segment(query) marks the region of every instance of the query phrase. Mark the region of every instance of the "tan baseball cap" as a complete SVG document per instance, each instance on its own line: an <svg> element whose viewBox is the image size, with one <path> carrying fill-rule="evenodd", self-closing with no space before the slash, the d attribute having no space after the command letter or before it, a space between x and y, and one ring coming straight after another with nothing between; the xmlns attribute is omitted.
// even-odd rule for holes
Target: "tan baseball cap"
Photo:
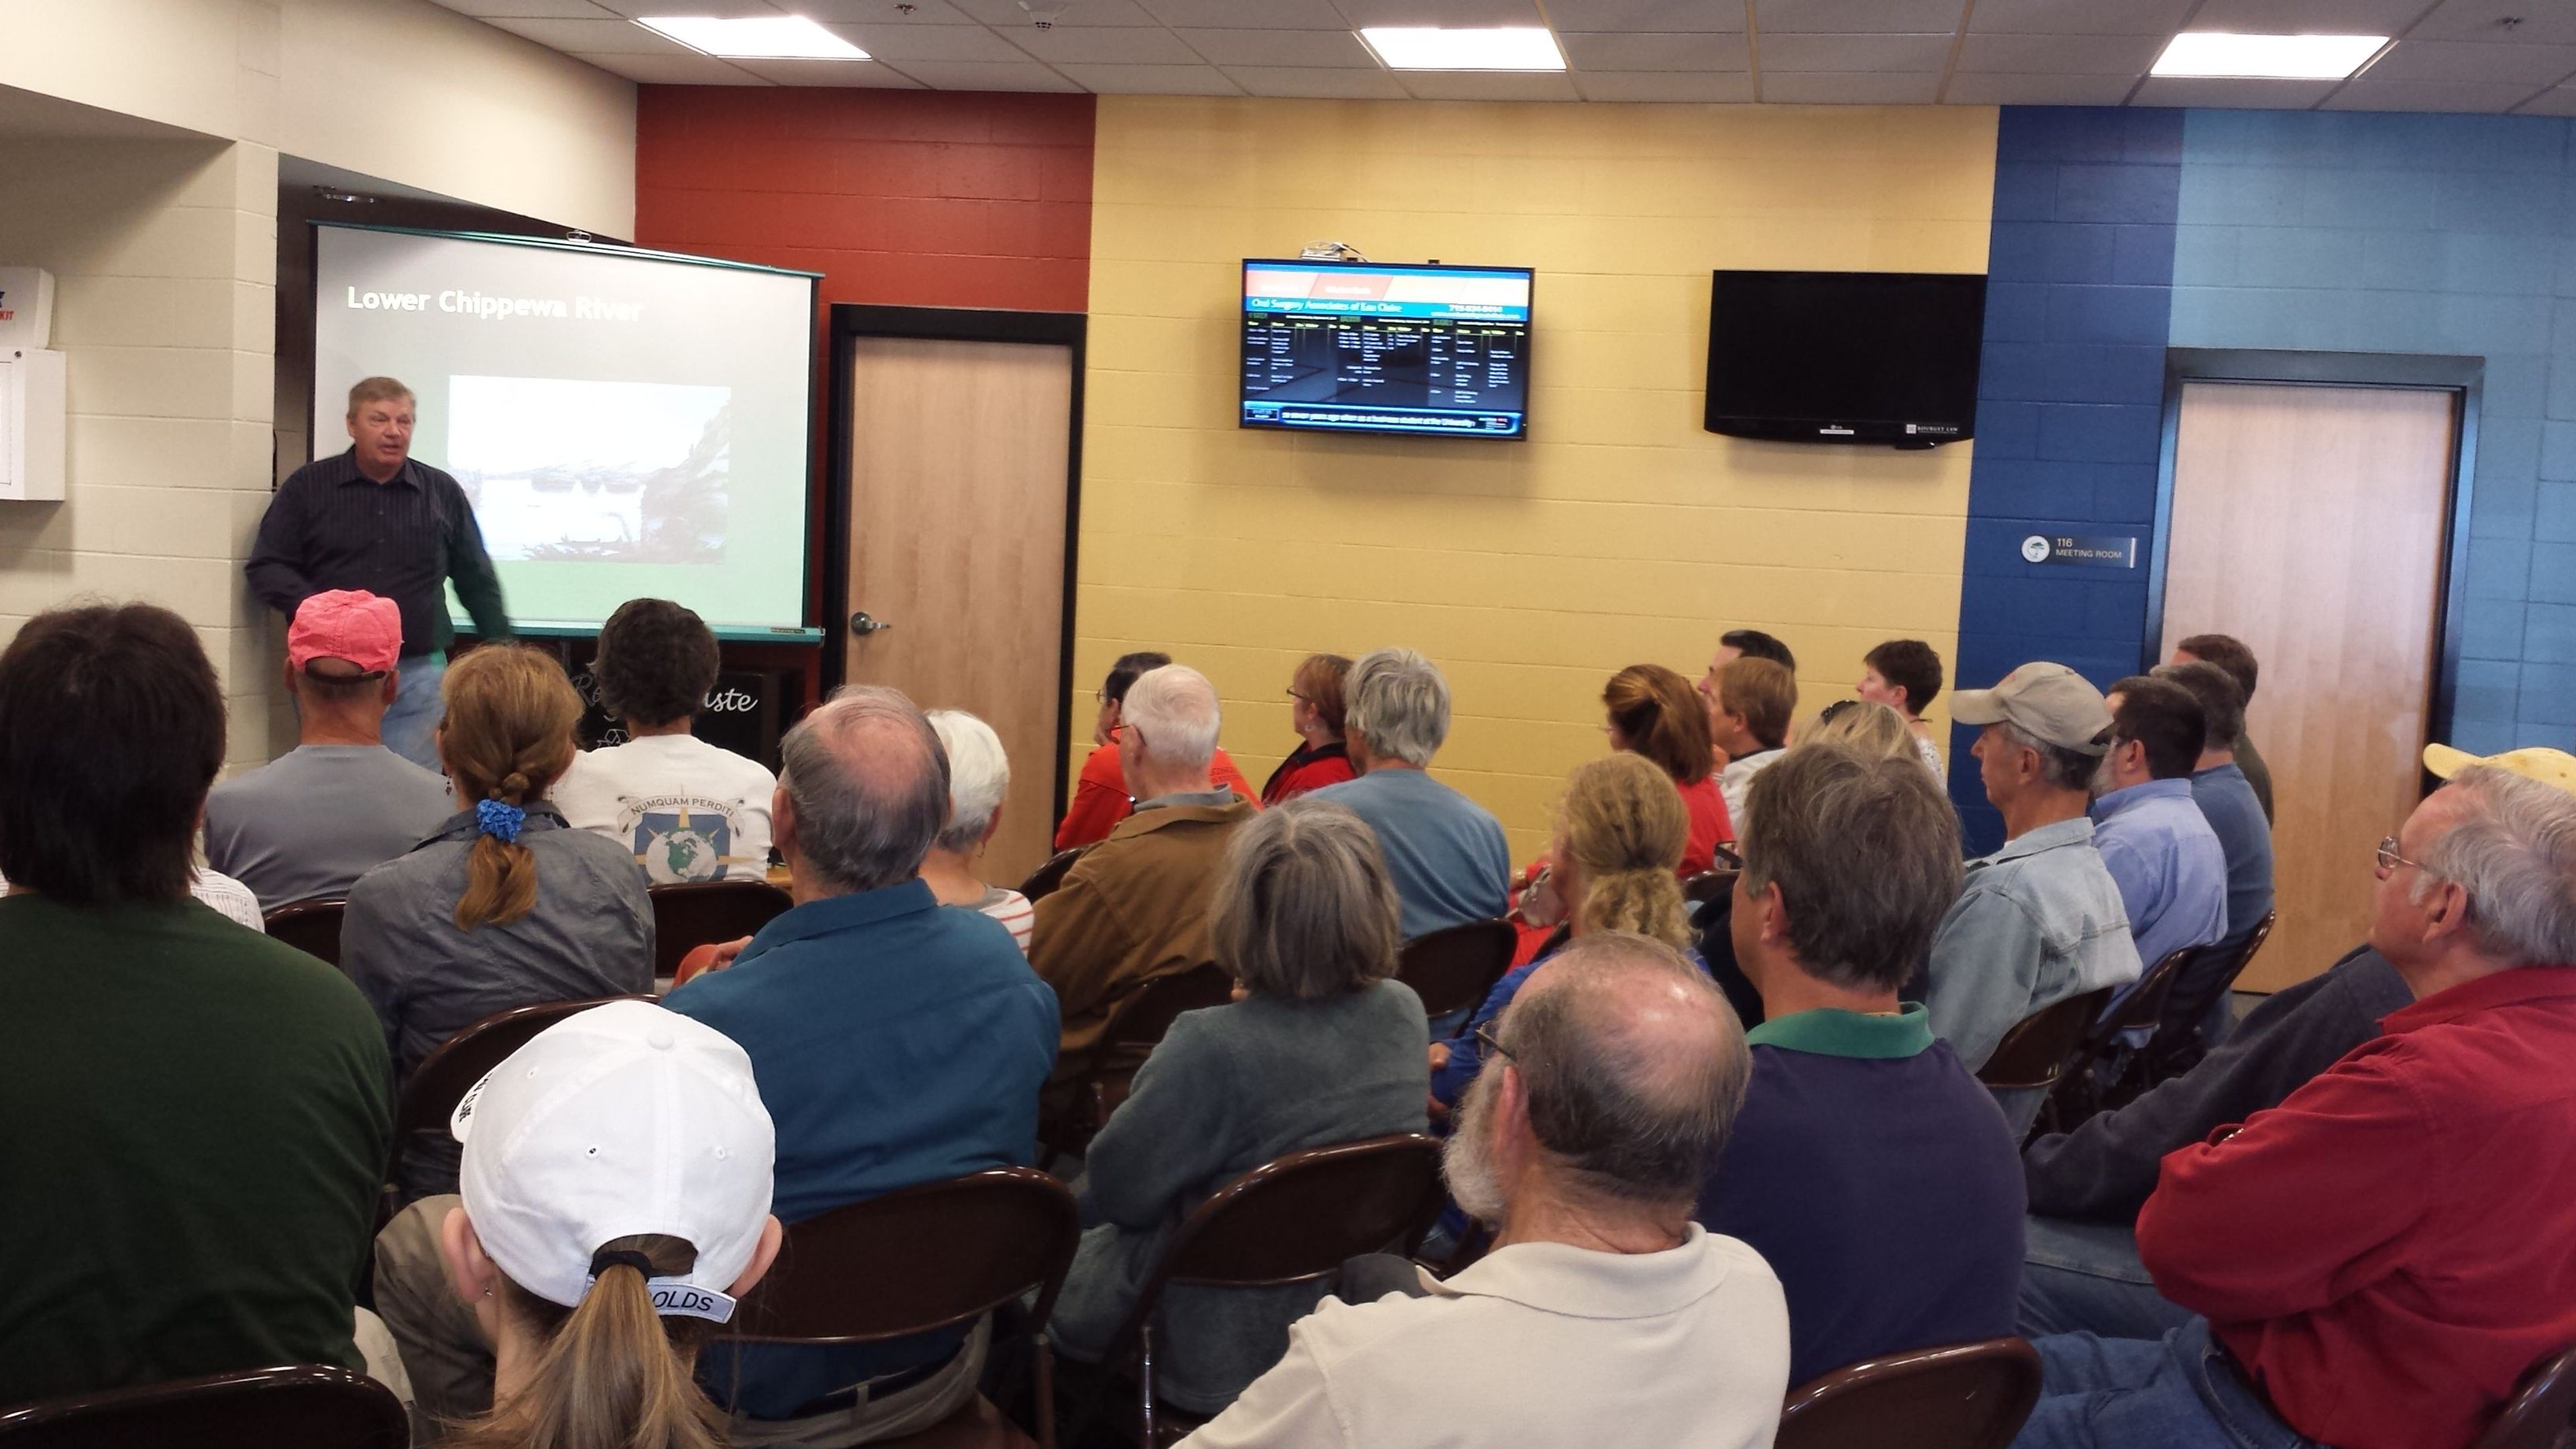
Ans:
<svg viewBox="0 0 2576 1449"><path fill-rule="evenodd" d="M2107 747L2097 739L2112 725L2112 716L2102 693L2071 668L2054 662L2031 662L2014 669L1992 689L1955 691L1950 711L1955 722L1980 726L2008 722L2045 743L2089 755L2101 755Z"/></svg>
<svg viewBox="0 0 2576 1449"><path fill-rule="evenodd" d="M2439 743L2426 745L2421 756L2425 767L2437 777L2448 780L2469 766L2488 766L2529 778L2576 794L2576 755L2550 747L2527 747L2483 758Z"/></svg>

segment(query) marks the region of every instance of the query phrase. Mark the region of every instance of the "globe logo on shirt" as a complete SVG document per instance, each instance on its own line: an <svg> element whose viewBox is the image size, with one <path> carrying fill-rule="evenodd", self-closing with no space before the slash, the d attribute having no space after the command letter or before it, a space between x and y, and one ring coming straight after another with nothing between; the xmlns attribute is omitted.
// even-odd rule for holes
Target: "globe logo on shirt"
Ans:
<svg viewBox="0 0 2576 1449"><path fill-rule="evenodd" d="M682 808L672 812L644 812L638 816L632 836L636 858L655 885L715 880L723 876L729 861L732 833L731 823L722 815Z"/></svg>

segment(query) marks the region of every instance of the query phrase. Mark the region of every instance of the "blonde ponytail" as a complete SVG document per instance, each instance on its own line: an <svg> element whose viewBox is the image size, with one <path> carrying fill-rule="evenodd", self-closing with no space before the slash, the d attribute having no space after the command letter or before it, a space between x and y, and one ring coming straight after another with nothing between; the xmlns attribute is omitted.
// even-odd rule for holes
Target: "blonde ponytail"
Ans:
<svg viewBox="0 0 2576 1449"><path fill-rule="evenodd" d="M723 1449L722 1416L697 1387L693 1377L695 1358L712 1325L698 1319L658 1317L643 1272L628 1262L606 1264L580 1304L570 1309L537 1299L504 1280L502 1311L516 1313L545 1343L522 1389L446 1441L455 1449ZM617 1240L606 1248L642 1251L665 1272L685 1272L691 1249L676 1238L647 1235Z"/></svg>
<svg viewBox="0 0 2576 1449"><path fill-rule="evenodd" d="M1676 875L1688 838L1688 818L1672 780L1661 770L1636 754L1619 753L1581 765L1571 775L1563 807L1563 848L1576 870L1583 894L1576 920L1583 931L1617 930L1644 934L1681 949L1692 944L1687 914Z"/></svg>
<svg viewBox="0 0 2576 1449"><path fill-rule="evenodd" d="M496 831L489 823L469 850L467 880L452 917L460 929L512 924L530 914L537 897L537 862L518 839L514 813L539 799L573 761L582 702L553 656L518 644L494 643L471 650L450 667L441 686L445 710L440 737L441 752L460 789L459 805L499 804L505 828Z"/></svg>

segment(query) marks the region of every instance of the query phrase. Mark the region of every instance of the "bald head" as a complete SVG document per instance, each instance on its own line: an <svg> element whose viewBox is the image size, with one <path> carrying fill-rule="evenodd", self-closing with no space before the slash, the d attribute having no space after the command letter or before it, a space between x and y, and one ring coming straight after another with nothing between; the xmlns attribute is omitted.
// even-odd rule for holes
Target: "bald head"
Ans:
<svg viewBox="0 0 2576 1449"><path fill-rule="evenodd" d="M854 893L897 884L914 876L949 812L949 765L931 724L902 692L881 686L849 686L841 690L792 729L782 742L779 784L793 811L792 830L782 832L782 849L792 848L820 884L835 893Z"/></svg>

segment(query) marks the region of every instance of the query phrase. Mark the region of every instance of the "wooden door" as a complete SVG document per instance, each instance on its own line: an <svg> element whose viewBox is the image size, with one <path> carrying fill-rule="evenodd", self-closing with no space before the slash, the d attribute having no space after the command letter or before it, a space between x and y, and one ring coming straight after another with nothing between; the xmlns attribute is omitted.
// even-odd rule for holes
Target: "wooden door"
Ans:
<svg viewBox="0 0 2576 1449"><path fill-rule="evenodd" d="M1072 348L1058 344L855 337L845 384L849 390L848 606L888 626L873 633L846 633L844 679L899 687L925 709L958 708L983 718L1001 737L1013 774L1002 823L979 867L985 881L1014 886L1049 855L1063 689L1060 682L1074 364Z"/></svg>
<svg viewBox="0 0 2576 1449"><path fill-rule="evenodd" d="M2435 678L2438 598L2457 424L2457 394L2437 389L2191 382L2183 390L2176 447L2162 638L2169 656L2175 641L2201 631L2231 634L2248 644L2262 668L2248 730L2273 775L2277 928L2239 986L2272 991L2319 973L2367 936L2373 880L2371 850L2420 800L2420 762Z"/></svg>

